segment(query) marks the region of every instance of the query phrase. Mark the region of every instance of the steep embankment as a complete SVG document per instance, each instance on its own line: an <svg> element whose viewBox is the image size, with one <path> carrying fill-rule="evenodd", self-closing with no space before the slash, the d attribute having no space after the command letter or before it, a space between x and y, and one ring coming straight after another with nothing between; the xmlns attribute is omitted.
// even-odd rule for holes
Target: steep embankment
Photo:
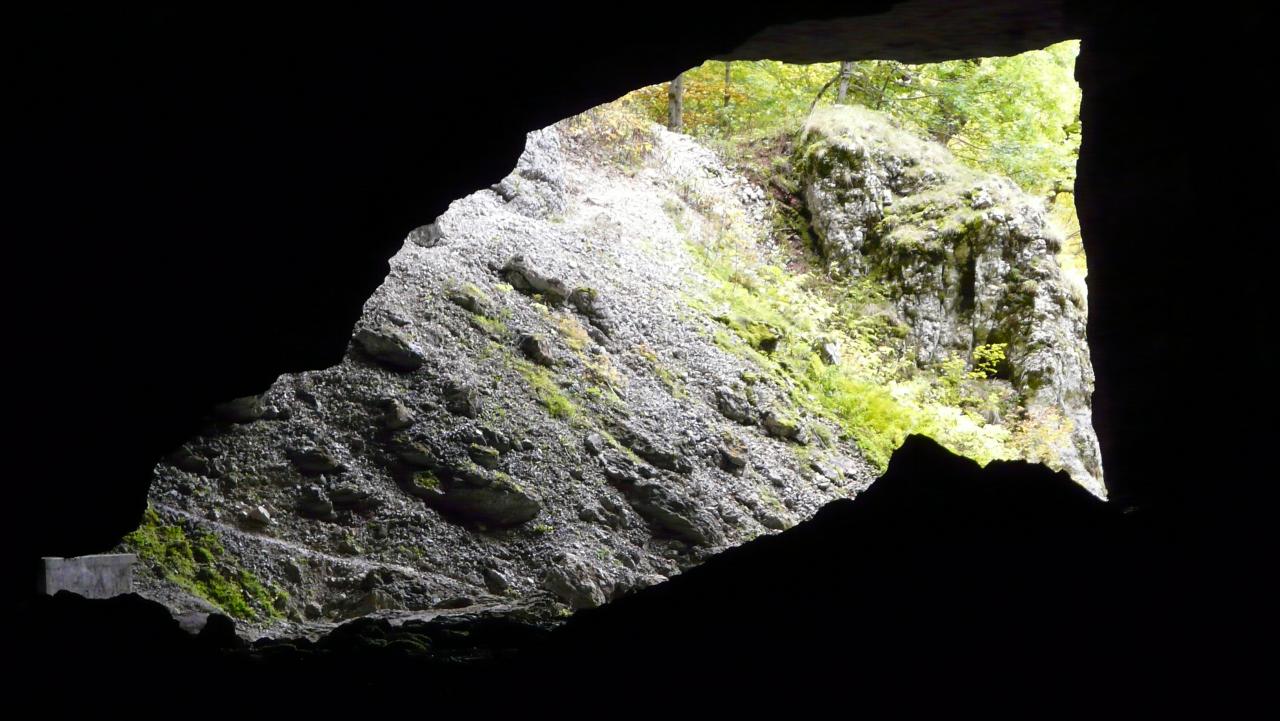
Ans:
<svg viewBox="0 0 1280 721"><path fill-rule="evenodd" d="M156 467L145 525L127 541L145 560L139 578L144 591L176 608L207 612L214 604L254 629L296 634L355 616L390 611L423 615L489 610L555 617L666 579L717 551L795 525L832 499L854 496L868 485L908 433L924 432L979 460L1030 455L1038 429L1005 421L1059 401L1076 419L1088 382L1064 385L1062 369L1088 370L1082 313L1065 312L1042 219L1007 183L961 171L938 149L880 126L856 140L837 134L825 114L813 125L788 177L800 182L828 256L844 266L836 281L788 238L808 231L784 222L764 193L698 143L608 106L531 134L514 173L493 187L457 201L435 223L414 231L391 261L388 278L366 304L345 359L335 367L280 377L265 394L220 405L204 430ZM1007 369L988 350L1007 343Z"/></svg>
<svg viewBox="0 0 1280 721"><path fill-rule="evenodd" d="M1105 497L1100 452L1090 416L1094 377L1085 336L1087 299L1066 277L1055 260L1062 242L1047 222L1042 204L1019 190L1010 180L965 168L940 145L923 141L892 125L887 117L861 108L844 106L822 109L809 122L799 155L805 198L824 251L848 276L870 278L892 304L894 320L904 326L920 367L940 367L952 358L972 359L976 351L998 345L1004 358L992 369L995 376L1008 379L1019 395L1018 409L1030 431L1039 434L1039 448L1027 453L1060 468L1097 495Z"/></svg>
<svg viewBox="0 0 1280 721"><path fill-rule="evenodd" d="M154 513L130 542L143 551L142 585L174 606L201 608L203 596L251 623L281 630L388 609L425 610L536 605L545 610L596 606L630 589L658 582L723 547L796 524L833 498L851 496L875 475L854 442L826 429L820 447L809 447L783 387L714 341L721 324L697 307L707 282L693 242L728 230L762 248L768 211L762 195L691 139L627 119L591 116L532 133L515 171L500 184L457 201L432 225L415 231L391 261L388 279L367 303L346 358L334 368L283 376L262 396L225 404L203 432L156 467L151 496Z"/></svg>

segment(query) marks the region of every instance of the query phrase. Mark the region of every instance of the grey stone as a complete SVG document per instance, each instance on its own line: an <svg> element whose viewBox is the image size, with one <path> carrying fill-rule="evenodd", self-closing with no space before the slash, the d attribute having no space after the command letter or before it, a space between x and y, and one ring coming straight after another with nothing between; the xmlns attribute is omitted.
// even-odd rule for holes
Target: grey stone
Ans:
<svg viewBox="0 0 1280 721"><path fill-rule="evenodd" d="M641 458L659 468L682 473L690 473L694 466L681 452L659 436L639 426L620 426L618 430L618 439Z"/></svg>
<svg viewBox="0 0 1280 721"><path fill-rule="evenodd" d="M759 419L759 414L746 399L726 386L721 386L715 390L716 408L727 418L741 424L748 425L757 423Z"/></svg>
<svg viewBox="0 0 1280 721"><path fill-rule="evenodd" d="M483 577L487 588L490 592L500 594L510 589L512 584L505 574L496 569L489 568L484 571Z"/></svg>
<svg viewBox="0 0 1280 721"><path fill-rule="evenodd" d="M724 469L734 473L740 473L748 464L749 460L748 451L745 445L738 442L726 441L719 447L719 451L722 463L721 464Z"/></svg>
<svg viewBox="0 0 1280 721"><path fill-rule="evenodd" d="M42 571L38 583L38 591L43 594L53 595L62 589L88 598L101 599L132 592L132 569L137 560L136 554L101 554L67 558L59 557L42 557Z"/></svg>
<svg viewBox="0 0 1280 721"><path fill-rule="evenodd" d="M575 610L598 607L609 599L597 579L591 564L576 556L568 555L548 570L543 580L543 587Z"/></svg>
<svg viewBox="0 0 1280 721"><path fill-rule="evenodd" d="M327 450L313 447L311 448L292 448L286 450L286 454L298 471L304 475L312 476L340 471L345 467Z"/></svg>
<svg viewBox="0 0 1280 721"><path fill-rule="evenodd" d="M492 469L497 468L501 461L501 454L497 449L490 446L473 443L468 446L467 452L470 458L477 464L486 468Z"/></svg>
<svg viewBox="0 0 1280 721"><path fill-rule="evenodd" d="M554 367L558 361L557 355L546 340L539 335L526 333L519 335L518 346L524 355L536 364L546 367Z"/></svg>
<svg viewBox="0 0 1280 721"><path fill-rule="evenodd" d="M398 430L410 427L414 421L414 414L398 399L393 398L386 401L383 419L383 423L385 427L391 430Z"/></svg>
<svg viewBox="0 0 1280 721"><path fill-rule="evenodd" d="M765 415L762 422L763 427L770 435L780 439L795 441L799 441L801 436L801 430L798 422L771 409Z"/></svg>
<svg viewBox="0 0 1280 721"><path fill-rule="evenodd" d="M480 413L482 406L480 393L473 385L454 381L446 385L445 392L445 401L447 410L452 413L471 418L476 418Z"/></svg>
<svg viewBox="0 0 1280 721"><path fill-rule="evenodd" d="M525 292L539 294L552 304L564 302L568 297L569 291L564 282L534 267L522 256L513 256L501 270L508 283L517 289Z"/></svg>
<svg viewBox="0 0 1280 721"><path fill-rule="evenodd" d="M271 525L273 521L269 511L264 505L255 505L247 511L247 519L252 524L263 526Z"/></svg>
<svg viewBox="0 0 1280 721"><path fill-rule="evenodd" d="M369 356L386 366L399 371L415 371L424 364L426 359L421 347L402 331L390 325L362 328L355 334L355 340Z"/></svg>
<svg viewBox="0 0 1280 721"><path fill-rule="evenodd" d="M432 248L442 243L444 237L438 223L431 223L417 228L409 233L408 240L415 245L425 248Z"/></svg>
<svg viewBox="0 0 1280 721"><path fill-rule="evenodd" d="M328 520L334 518L334 506L323 489L316 485L310 485L303 488L297 507L300 514L306 516Z"/></svg>
<svg viewBox="0 0 1280 721"><path fill-rule="evenodd" d="M819 355L824 364L835 366L840 365L842 358L839 346L834 342L823 342L819 348Z"/></svg>

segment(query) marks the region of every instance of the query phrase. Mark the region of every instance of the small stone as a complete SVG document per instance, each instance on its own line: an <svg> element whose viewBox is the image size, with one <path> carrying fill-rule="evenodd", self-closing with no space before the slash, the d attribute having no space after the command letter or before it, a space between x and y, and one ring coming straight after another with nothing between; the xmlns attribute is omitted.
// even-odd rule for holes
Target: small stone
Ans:
<svg viewBox="0 0 1280 721"><path fill-rule="evenodd" d="M410 232L408 240L419 247L430 248L437 246L443 241L443 234L437 222L421 226Z"/></svg>
<svg viewBox="0 0 1280 721"><path fill-rule="evenodd" d="M837 366L841 364L841 354L838 344L831 342L827 342L820 345L819 354L822 362L828 365Z"/></svg>
<svg viewBox="0 0 1280 721"><path fill-rule="evenodd" d="M748 451L744 444L727 441L719 449L723 468L731 472L738 473L742 471L748 464Z"/></svg>
<svg viewBox="0 0 1280 721"><path fill-rule="evenodd" d="M368 510L380 504L369 492L350 484L342 484L332 489L329 494L333 504L337 508L346 508L358 510Z"/></svg>
<svg viewBox="0 0 1280 721"><path fill-rule="evenodd" d="M502 593L511 588L511 582L506 576L496 569L490 568L485 570L483 576L486 587L491 593Z"/></svg>
<svg viewBox="0 0 1280 721"><path fill-rule="evenodd" d="M483 467L492 469L497 468L501 460L501 455L497 449L490 446L473 443L468 446L468 454L474 462Z"/></svg>
<svg viewBox="0 0 1280 721"><path fill-rule="evenodd" d="M389 324L385 324L371 328L362 328L355 334L355 340L367 354L385 366L401 371L413 371L424 365L426 358L421 348L404 332Z"/></svg>
<svg viewBox="0 0 1280 721"><path fill-rule="evenodd" d="M283 565L283 573L286 579L294 583L301 583L303 577L301 569L297 563L291 559L286 559Z"/></svg>
<svg viewBox="0 0 1280 721"><path fill-rule="evenodd" d="M396 453L400 460L409 465L421 468L432 468L436 463L436 457L432 450L425 444L417 441L406 441L397 446Z"/></svg>
<svg viewBox="0 0 1280 721"><path fill-rule="evenodd" d="M330 473L343 470L342 464L330 453L326 450L317 448L300 448L296 449L287 449L286 454L297 469L304 475L316 475Z"/></svg>
<svg viewBox="0 0 1280 721"><path fill-rule="evenodd" d="M490 314L490 305L488 300L478 288L469 284L462 287L450 289L446 295L447 299L470 313L487 316Z"/></svg>
<svg viewBox="0 0 1280 721"><path fill-rule="evenodd" d="M535 334L520 334L518 342L519 349L533 362L545 367L553 367L557 362L556 355L546 340Z"/></svg>
<svg viewBox="0 0 1280 721"><path fill-rule="evenodd" d="M503 268L502 272L507 281L515 288L523 292L541 294L549 303L556 304L563 302L570 295L567 286L560 280L552 277L532 267L523 256L513 256Z"/></svg>
<svg viewBox="0 0 1280 721"><path fill-rule="evenodd" d="M800 435L800 425L793 419L782 415L771 409L763 418L763 426L770 435L780 439L796 441Z"/></svg>
<svg viewBox="0 0 1280 721"><path fill-rule="evenodd" d="M462 383L450 382L445 389L445 400L447 409L450 413L476 419L481 410L481 397L479 391L472 385Z"/></svg>
<svg viewBox="0 0 1280 721"><path fill-rule="evenodd" d="M383 423L385 427L391 430L398 430L407 428L413 424L414 420L414 415L399 399L390 399L386 401L383 419Z"/></svg>
<svg viewBox="0 0 1280 721"><path fill-rule="evenodd" d="M350 617L367 615L379 610L400 608L398 601L384 590L376 589L362 595L349 605L345 616Z"/></svg>
<svg viewBox="0 0 1280 721"><path fill-rule="evenodd" d="M262 505L257 505L247 511L247 517L250 523L263 526L272 525L272 518L268 510Z"/></svg>
<svg viewBox="0 0 1280 721"><path fill-rule="evenodd" d="M297 507L301 515L328 520L334 516L334 508L332 503L328 498L323 489L316 485L310 485L303 488Z"/></svg>
<svg viewBox="0 0 1280 721"><path fill-rule="evenodd" d="M726 386L720 386L715 392L717 410L727 418L741 424L750 425L758 422L758 414L747 400Z"/></svg>
<svg viewBox="0 0 1280 721"><path fill-rule="evenodd" d="M194 453L186 447L182 447L169 456L169 460L175 467L186 472L206 475L210 469L210 462L205 458Z"/></svg>
<svg viewBox="0 0 1280 721"><path fill-rule="evenodd" d="M585 440L585 446L589 453L598 456L606 449L606 442L602 435L598 433L590 433Z"/></svg>
<svg viewBox="0 0 1280 721"><path fill-rule="evenodd" d="M238 398L215 405L213 411L213 415L220 420L238 423L247 423L262 418L265 412L265 408L263 404L263 399L261 395L252 395Z"/></svg>

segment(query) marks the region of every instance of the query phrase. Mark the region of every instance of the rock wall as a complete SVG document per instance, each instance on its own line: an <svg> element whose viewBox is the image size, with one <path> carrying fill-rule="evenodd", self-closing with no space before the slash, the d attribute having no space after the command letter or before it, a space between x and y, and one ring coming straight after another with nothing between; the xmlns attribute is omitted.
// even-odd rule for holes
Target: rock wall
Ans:
<svg viewBox="0 0 1280 721"><path fill-rule="evenodd" d="M806 201L825 254L845 273L875 278L893 302L898 318L908 329L920 366L936 365L955 352L969 359L976 346L1005 342L1007 366L1000 369L1023 396L1028 415L1044 418L1060 412L1067 420L1054 463L1095 494L1105 496L1100 453L1090 414L1094 379L1085 335L1087 299L1062 273L1055 258L1061 241L1047 223L1042 205L1006 179L965 168L942 146L920 139L895 126L887 116L860 107L838 106L817 111L806 127L798 158Z"/></svg>

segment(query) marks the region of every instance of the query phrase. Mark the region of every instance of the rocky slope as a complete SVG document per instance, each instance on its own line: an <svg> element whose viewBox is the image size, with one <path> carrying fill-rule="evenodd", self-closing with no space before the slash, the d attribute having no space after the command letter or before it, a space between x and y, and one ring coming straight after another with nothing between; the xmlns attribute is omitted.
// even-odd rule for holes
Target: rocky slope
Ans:
<svg viewBox="0 0 1280 721"><path fill-rule="evenodd" d="M538 615L596 606L632 589L658 582L727 546L791 526L832 499L858 493L874 476L855 444L847 440L807 449L805 430L781 421L782 391L712 340L717 323L688 304L702 282L688 239L730 227L763 246L768 211L762 194L688 137L637 125L624 156L599 120L577 119L531 134L514 173L492 188L456 201L436 222L413 233L392 260L386 281L367 303L345 359L336 367L280 377L263 395L223 404L203 431L155 468L149 521L130 541L144 550L143 591L176 607L208 611L202 595L239 614L250 628L292 633L302 626L388 610L435 613L532 607Z"/></svg>
<svg viewBox="0 0 1280 721"><path fill-rule="evenodd" d="M607 106L530 135L514 172L494 186L457 201L437 221L410 234L378 291L368 300L343 361L333 368L282 376L264 393L217 406L203 431L155 467L148 516L126 543L142 556L141 591L189 614L194 626L215 607L236 616L249 634L314 634L348 617L391 614L419 619L493 612L544 620L601 604L674 575L716 552L807 519L831 499L854 496L871 483L877 462L855 442L858 428L816 400L800 370L829 380L864 361L852 343L843 347L791 320L818 301L789 263L767 195L700 144ZM1088 439L1088 356L1083 344L1083 308L1062 295L1042 217L1006 182L963 172L940 150L879 125L859 136L819 115L798 155L804 193L825 250L851 274L872 274L885 285L914 361L924 368L954 351L969 355L979 343L1008 342L1009 379L1037 403L1068 409L1081 422L1073 439ZM1082 451L1067 467L1086 484L1101 477ZM770 277L792 290L766 289Z"/></svg>
<svg viewBox="0 0 1280 721"><path fill-rule="evenodd" d="M1061 418L1048 460L1097 495L1105 497L1100 452L1090 416L1094 379L1086 338L1086 298L1065 276L1054 259L1062 242L1047 223L1042 205L1005 178L976 172L959 164L943 147L922 140L892 125L886 117L859 107L837 106L819 110L810 120L800 152L804 193L813 224L827 256L849 275L871 277L892 302L897 321L904 325L921 367L936 366L952 355L967 359L982 345L1004 344L1005 361L997 371L1019 392L1025 413L1045 426Z"/></svg>

